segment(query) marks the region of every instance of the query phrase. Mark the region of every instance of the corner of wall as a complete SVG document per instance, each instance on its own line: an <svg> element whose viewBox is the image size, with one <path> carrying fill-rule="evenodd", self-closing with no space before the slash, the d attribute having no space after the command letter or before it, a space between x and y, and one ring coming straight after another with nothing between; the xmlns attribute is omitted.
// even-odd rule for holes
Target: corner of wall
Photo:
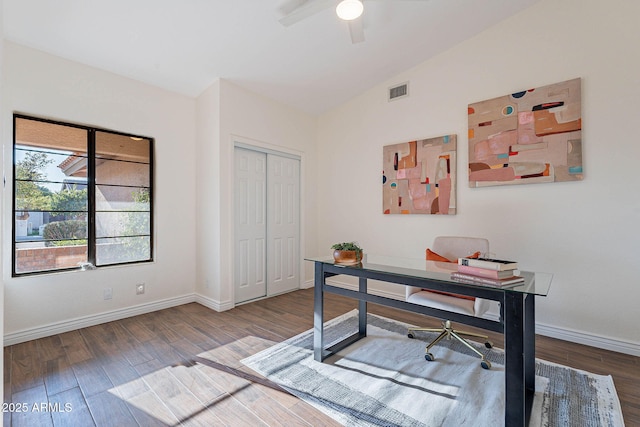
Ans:
<svg viewBox="0 0 640 427"><path fill-rule="evenodd" d="M2 12L3 8L3 0L0 0L0 111L3 111L2 101L4 97L2 91L4 84L2 83L3 79L4 46L4 39L3 16ZM4 313L4 284L2 247L0 247L0 307L2 307ZM2 196L0 199L0 225L4 223L4 213ZM3 367L4 365L4 351L0 356L0 377L4 377ZM3 141L7 139L4 137L5 131L2 125L2 120L0 117L0 135L2 135ZM0 316L0 331L4 331L4 316ZM0 333L0 347L4 348L4 338L3 333ZM3 239L2 226L0 226L0 243ZM0 400L4 402L3 390L0 390ZM4 161L1 167L4 173Z"/></svg>
<svg viewBox="0 0 640 427"><path fill-rule="evenodd" d="M220 177L219 173L220 153L220 92L221 82L219 78L198 96L196 104L196 196L196 220L198 232L196 236L196 293L206 298L219 300L220 288L219 260L220 246Z"/></svg>

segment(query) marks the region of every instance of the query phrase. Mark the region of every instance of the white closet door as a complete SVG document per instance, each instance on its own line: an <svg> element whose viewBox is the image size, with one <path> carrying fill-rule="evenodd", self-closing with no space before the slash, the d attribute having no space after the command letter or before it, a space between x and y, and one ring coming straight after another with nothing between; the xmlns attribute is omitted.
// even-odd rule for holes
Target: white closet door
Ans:
<svg viewBox="0 0 640 427"><path fill-rule="evenodd" d="M266 172L267 154L239 148L235 148L235 180L234 185L235 235L234 274L235 299L236 303L266 296L267 292L266 255L266 234L267 230L266 215Z"/></svg>
<svg viewBox="0 0 640 427"><path fill-rule="evenodd" d="M300 161L272 154L267 154L267 184L268 188L267 203L267 264L268 296L298 289L300 284L299 266L300 262L300 250L299 246L300 222L299 218L300 206Z"/></svg>

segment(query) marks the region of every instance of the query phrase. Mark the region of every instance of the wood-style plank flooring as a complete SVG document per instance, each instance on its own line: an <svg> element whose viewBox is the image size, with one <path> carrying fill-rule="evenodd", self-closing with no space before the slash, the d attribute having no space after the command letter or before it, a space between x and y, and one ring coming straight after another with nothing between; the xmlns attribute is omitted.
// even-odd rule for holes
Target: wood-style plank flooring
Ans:
<svg viewBox="0 0 640 427"><path fill-rule="evenodd" d="M204 426L336 426L336 422L243 366L239 360L312 327L313 292L307 289L240 306L227 312L218 313L194 303L10 346L4 349L4 385L5 407L4 426L163 426L167 425ZM627 426L640 426L640 358L544 337L537 337L537 357L600 374L612 374L620 399ZM415 324L438 326L438 320L393 309L370 305L371 312ZM325 320L356 308L356 302L330 294L325 301ZM490 334L494 343L502 343L502 335Z"/></svg>

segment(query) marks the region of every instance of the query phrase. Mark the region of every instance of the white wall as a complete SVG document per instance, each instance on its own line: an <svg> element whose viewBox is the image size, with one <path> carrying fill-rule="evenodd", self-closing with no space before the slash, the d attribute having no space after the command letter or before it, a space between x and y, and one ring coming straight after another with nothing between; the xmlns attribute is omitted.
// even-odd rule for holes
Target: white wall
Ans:
<svg viewBox="0 0 640 427"><path fill-rule="evenodd" d="M220 295L220 186L220 81L216 81L197 98L197 118L196 122L197 134L197 201L196 206L198 235L196 240L197 266L195 289L200 296L200 302L216 310L222 310L228 307L222 307Z"/></svg>
<svg viewBox="0 0 640 427"><path fill-rule="evenodd" d="M0 310L0 331L4 331L4 288L3 265L3 260L2 251L0 247ZM0 82L2 81L3 71L3 66L4 39L0 36ZM3 0L0 0L0 34L3 34ZM3 370L4 366L4 350L0 356L0 377L4 378L4 374ZM3 198L0 197L0 225L3 212ZM4 348L4 334L0 332L0 348ZM0 88L0 111L3 111L3 100L2 91ZM1 224L0 227L0 241L3 241L4 235ZM0 135L4 135L4 127L0 121ZM4 403L4 386L0 393L0 398ZM0 421L0 426L3 426L3 421Z"/></svg>
<svg viewBox="0 0 640 427"><path fill-rule="evenodd" d="M198 130L199 134L198 177L198 199L202 206L199 220L198 247L198 279L197 291L200 295L202 303L219 310L230 308L233 304L233 148L235 141L301 156L301 233L302 255L315 252L316 245L315 186L317 173L316 150L317 118L248 91L226 80L218 80L198 98Z"/></svg>
<svg viewBox="0 0 640 427"><path fill-rule="evenodd" d="M495 255L518 260L523 269L552 272L555 276L549 297L537 299L538 332L593 344L603 338L612 349L640 354L640 335L638 310L640 266L640 227L637 223L640 212L640 180L638 164L640 145L637 141L640 91L640 58L637 54L640 29L636 21L640 13L640 2L629 0L606 2L598 0L545 0L444 53L372 89L348 103L321 116L318 135L319 171L324 171L318 181L318 254L328 254L332 242L357 239L367 252L419 258L436 235L472 235L489 237ZM575 182L469 189L467 175L467 104L565 80L582 76L583 148L584 181ZM454 216L386 216L382 214L381 186L382 146L453 133L458 134L458 214ZM409 80L411 97L393 102L386 101L387 87ZM377 289L382 292L396 292L400 289L392 285Z"/></svg>
<svg viewBox="0 0 640 427"><path fill-rule="evenodd" d="M4 175L12 177L12 112L18 112L147 136L155 138L155 259L153 263L106 268L84 272L77 271L17 278L11 278L11 239L4 239L2 248L5 289L4 297L5 343L34 337L30 333L41 334L46 327L52 332L74 328L85 321L104 321L112 312L117 316L177 304L193 298L196 259L195 240L195 183L196 100L11 43L6 42L3 56L2 91L2 142L4 146ZM10 210L12 197L11 178L3 192L3 236L11 236L12 216ZM145 295L135 296L135 283L146 282ZM103 301L104 287L113 287L113 300Z"/></svg>

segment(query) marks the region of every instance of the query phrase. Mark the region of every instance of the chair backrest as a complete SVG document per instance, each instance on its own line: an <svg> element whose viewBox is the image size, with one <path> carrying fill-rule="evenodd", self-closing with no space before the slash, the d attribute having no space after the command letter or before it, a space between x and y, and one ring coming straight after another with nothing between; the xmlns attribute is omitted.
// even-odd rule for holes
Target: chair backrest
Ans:
<svg viewBox="0 0 640 427"><path fill-rule="evenodd" d="M479 251L482 257L489 253L489 241L484 238L449 236L439 236L434 239L431 250L451 260L467 256Z"/></svg>

